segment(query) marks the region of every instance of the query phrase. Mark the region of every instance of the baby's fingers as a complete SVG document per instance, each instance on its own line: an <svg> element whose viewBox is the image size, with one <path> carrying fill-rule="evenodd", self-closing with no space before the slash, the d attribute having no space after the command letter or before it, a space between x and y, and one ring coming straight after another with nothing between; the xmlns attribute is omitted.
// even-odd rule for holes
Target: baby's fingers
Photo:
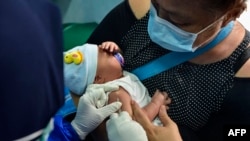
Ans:
<svg viewBox="0 0 250 141"><path fill-rule="evenodd" d="M104 42L98 47L101 47L103 49L112 53L112 52L116 52L119 51L119 48L117 44L113 42L107 41L108 42Z"/></svg>
<svg viewBox="0 0 250 141"><path fill-rule="evenodd" d="M109 44L111 43L107 42L103 42L100 46L99 44L99 47L105 50L108 50L109 48Z"/></svg>
<svg viewBox="0 0 250 141"><path fill-rule="evenodd" d="M171 104L171 98L169 97L168 96L165 100L164 106L165 104L166 106L170 104Z"/></svg>

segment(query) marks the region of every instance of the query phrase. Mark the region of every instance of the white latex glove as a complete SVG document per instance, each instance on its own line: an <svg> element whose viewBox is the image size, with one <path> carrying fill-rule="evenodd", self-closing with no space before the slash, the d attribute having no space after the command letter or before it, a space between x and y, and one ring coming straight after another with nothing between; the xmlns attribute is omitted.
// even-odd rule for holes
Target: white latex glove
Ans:
<svg viewBox="0 0 250 141"><path fill-rule="evenodd" d="M93 84L88 87L87 88L85 93L84 95L80 97L79 101L76 115L74 119L71 123L71 124L82 140L101 123L107 117L118 110L121 106L122 104L119 102L115 102L105 106L107 99L107 95L104 93L110 92L116 90L118 90L119 87L115 85L105 84Z"/></svg>
<svg viewBox="0 0 250 141"><path fill-rule="evenodd" d="M106 126L108 134L109 141L131 141L129 140L136 141L148 141L146 134L146 133L141 125L132 119L128 113L129 112L124 111L119 114L115 113L114 113L111 115L109 120L107 121Z"/></svg>

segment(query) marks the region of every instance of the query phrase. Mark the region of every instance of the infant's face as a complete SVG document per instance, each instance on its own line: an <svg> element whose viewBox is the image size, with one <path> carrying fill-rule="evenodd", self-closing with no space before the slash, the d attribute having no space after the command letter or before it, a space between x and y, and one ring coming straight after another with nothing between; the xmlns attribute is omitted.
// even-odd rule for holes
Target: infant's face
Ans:
<svg viewBox="0 0 250 141"><path fill-rule="evenodd" d="M105 78L105 82L114 80L120 78L122 75L122 68L119 62L114 56L113 54L106 51L100 48L98 48L98 59L97 74L98 76L98 74Z"/></svg>

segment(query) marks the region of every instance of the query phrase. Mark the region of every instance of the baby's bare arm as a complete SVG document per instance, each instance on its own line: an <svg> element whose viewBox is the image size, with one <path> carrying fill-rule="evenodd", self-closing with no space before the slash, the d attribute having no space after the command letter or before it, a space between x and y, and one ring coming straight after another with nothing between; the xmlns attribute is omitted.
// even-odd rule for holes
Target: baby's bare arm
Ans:
<svg viewBox="0 0 250 141"><path fill-rule="evenodd" d="M172 103L171 102L171 99L169 98L167 93L165 92L161 92L158 90L157 90L151 100L147 105L143 107L143 111L147 114L150 120L153 121L156 116L158 115L159 111L161 105L165 105L167 108L168 110L168 104ZM127 111L129 114L129 115L133 117L133 115L131 105L131 98L127 91L121 87L120 87L118 91L111 92L109 96L109 103L111 103L118 100L116 99L120 99L119 100L122 104L121 110L123 111Z"/></svg>
<svg viewBox="0 0 250 141"><path fill-rule="evenodd" d="M160 106L169 104L171 102L166 93L164 92L156 91L149 104L144 107L143 106L143 111L145 111L151 121L156 117L159 111ZM111 103L117 101L118 98L119 100L122 104L121 110L123 111L127 111L132 118L133 116L131 104L132 100L130 96L126 90L121 87L120 86L119 90L111 92L109 95L109 98L108 103ZM108 140L106 130L106 125L105 123L101 125L103 126L98 126L96 130L95 129L94 134L92 133L95 139L93 140L100 140L104 141Z"/></svg>
<svg viewBox="0 0 250 141"><path fill-rule="evenodd" d="M120 87L119 90L115 91L114 91L109 94L108 103L111 103L117 101L118 98L119 100L122 104L121 110L125 110L126 111L131 115L132 115L131 98L129 94L128 95L127 91ZM92 136L94 140L95 141L108 141L108 139L106 129L106 121L105 121L100 125L92 132Z"/></svg>
<svg viewBox="0 0 250 141"><path fill-rule="evenodd" d="M119 100L122 104L121 110L123 111L127 111L131 117L132 115L131 100L131 98L127 91L121 87L120 86L119 90L111 92L109 95L109 98L108 103L111 103L116 101Z"/></svg>

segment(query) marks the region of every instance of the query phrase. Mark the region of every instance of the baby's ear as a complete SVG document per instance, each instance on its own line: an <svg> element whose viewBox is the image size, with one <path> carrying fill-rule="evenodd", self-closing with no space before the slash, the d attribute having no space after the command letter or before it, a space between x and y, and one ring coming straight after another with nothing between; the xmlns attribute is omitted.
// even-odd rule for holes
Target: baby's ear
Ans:
<svg viewBox="0 0 250 141"><path fill-rule="evenodd" d="M99 75L96 75L94 80L94 84L103 84L105 82L103 77Z"/></svg>

